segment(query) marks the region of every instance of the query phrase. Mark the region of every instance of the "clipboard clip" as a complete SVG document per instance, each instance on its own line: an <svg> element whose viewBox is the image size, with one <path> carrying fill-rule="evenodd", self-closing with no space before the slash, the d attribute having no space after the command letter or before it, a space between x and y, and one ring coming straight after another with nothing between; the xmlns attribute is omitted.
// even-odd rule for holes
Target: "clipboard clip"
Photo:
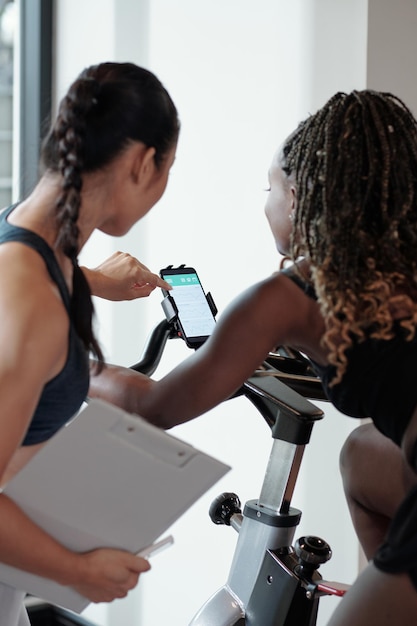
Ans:
<svg viewBox="0 0 417 626"><path fill-rule="evenodd" d="M122 418L117 420L110 428L108 432L125 445L134 448L142 454L143 454L178 468L183 467L199 454L195 448L185 442L180 441L167 433L167 437L162 438L158 437L154 427L139 416L134 417L126 414ZM138 420L140 420L140 428L138 428Z"/></svg>

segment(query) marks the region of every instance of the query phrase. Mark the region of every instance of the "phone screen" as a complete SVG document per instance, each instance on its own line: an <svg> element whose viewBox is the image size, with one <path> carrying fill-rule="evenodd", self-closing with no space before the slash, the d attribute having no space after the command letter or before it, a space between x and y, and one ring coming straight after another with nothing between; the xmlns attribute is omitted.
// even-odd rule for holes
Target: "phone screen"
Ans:
<svg viewBox="0 0 417 626"><path fill-rule="evenodd" d="M193 268L181 268L173 269L161 270L161 276L173 287L169 294L174 301L178 311L178 320L185 339L189 345L200 345L212 332L215 325L215 320L196 272Z"/></svg>

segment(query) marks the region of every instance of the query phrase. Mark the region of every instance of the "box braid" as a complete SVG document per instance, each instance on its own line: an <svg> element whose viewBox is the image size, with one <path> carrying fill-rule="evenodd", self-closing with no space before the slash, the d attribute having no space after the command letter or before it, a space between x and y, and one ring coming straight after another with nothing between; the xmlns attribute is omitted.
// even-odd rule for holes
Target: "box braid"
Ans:
<svg viewBox="0 0 417 626"><path fill-rule="evenodd" d="M105 63L85 69L71 86L60 104L57 118L44 143L41 163L44 169L61 174L61 192L56 202L57 246L73 263L73 284L71 304L71 316L76 329L86 347L99 361L103 361L102 352L93 332L92 321L94 312L89 285L78 264L79 242L78 220L81 206L81 193L84 174L98 170L109 164L133 141L143 142L146 146L155 148L155 163L158 168L177 140L179 129L178 115L170 96L156 77L150 72L131 63Z"/></svg>
<svg viewBox="0 0 417 626"><path fill-rule="evenodd" d="M347 366L346 350L351 346L354 336L359 342L366 336L389 340L398 330L398 320L407 339L414 338L417 322L417 123L411 112L400 99L389 93L364 90L336 94L314 115L305 120L288 139L283 149L286 173L294 176L298 197L291 245L293 258L303 255L309 259L312 269L312 279L326 324L324 342L330 351L329 361L337 367L333 384L339 383Z"/></svg>

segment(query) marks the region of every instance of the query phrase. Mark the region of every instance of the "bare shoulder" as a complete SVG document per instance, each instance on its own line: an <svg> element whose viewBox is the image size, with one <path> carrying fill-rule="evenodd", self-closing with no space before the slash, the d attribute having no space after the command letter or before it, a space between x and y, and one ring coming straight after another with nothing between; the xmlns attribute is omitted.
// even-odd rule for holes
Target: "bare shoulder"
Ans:
<svg viewBox="0 0 417 626"><path fill-rule="evenodd" d="M274 338L275 345L287 344L299 349L319 362L326 362L326 353L321 346L321 341L324 331L324 322L317 301L308 295L304 289L283 272L277 272L249 289L244 297L248 299L248 309L256 309L263 332Z"/></svg>
<svg viewBox="0 0 417 626"><path fill-rule="evenodd" d="M46 296L45 292L58 293L56 286L49 273L45 262L41 255L30 247L19 242L8 242L0 245L0 284L2 288L0 291L0 298L3 294L8 299L16 292L25 291L27 295L37 295L39 290Z"/></svg>
<svg viewBox="0 0 417 626"><path fill-rule="evenodd" d="M37 358L40 370L44 362L46 376L52 375L62 361L61 354L64 349L65 360L69 322L68 317L56 286L50 277L42 257L36 252L26 246L13 242L0 245L0 312L2 323L0 330L0 339L3 351L8 350L10 359L8 365L17 362L23 363L28 359L31 363L34 351L38 351Z"/></svg>

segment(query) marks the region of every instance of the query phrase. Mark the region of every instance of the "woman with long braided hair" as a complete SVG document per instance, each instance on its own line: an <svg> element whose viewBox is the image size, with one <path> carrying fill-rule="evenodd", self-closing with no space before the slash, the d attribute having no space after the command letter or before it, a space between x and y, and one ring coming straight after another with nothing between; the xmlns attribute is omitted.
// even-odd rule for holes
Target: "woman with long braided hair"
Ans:
<svg viewBox="0 0 417 626"><path fill-rule="evenodd" d="M189 358L159 381L109 366L91 380L90 395L100 396L138 413L165 429L198 416L232 395L276 346L288 344L308 356L320 377L329 400L345 414L359 418L372 418L375 427L404 460L408 484L401 489L405 496L387 536L384 531L372 561L337 608L330 626L415 625L417 612L417 384L417 122L405 104L392 94L366 90L335 94L317 113L302 122L274 156L269 172L270 188L265 210L279 252L293 260L292 264L245 291L220 317L212 336ZM187 395L177 391L187 388Z"/></svg>
<svg viewBox="0 0 417 626"><path fill-rule="evenodd" d="M89 381L89 356L94 355L100 369L103 357L93 331L93 311L91 292L114 300L148 295L155 287L167 285L129 256L118 253L94 271L78 267L78 254L95 229L114 236L124 235L162 197L175 156L179 127L177 111L167 91L153 73L129 63L105 63L85 69L74 82L61 102L57 117L44 143L42 157L43 173L31 196L0 214L0 294L2 358L0 364L2 409L0 417L0 471L2 484L8 481L80 407L87 396ZM105 549L79 554L64 547L34 524L4 495L0 495L0 561L40 575L74 588L93 602L109 601L126 595L137 583L140 573L149 569L148 561L122 551ZM29 624L22 603L24 593L0 584L1 623L5 626Z"/></svg>

